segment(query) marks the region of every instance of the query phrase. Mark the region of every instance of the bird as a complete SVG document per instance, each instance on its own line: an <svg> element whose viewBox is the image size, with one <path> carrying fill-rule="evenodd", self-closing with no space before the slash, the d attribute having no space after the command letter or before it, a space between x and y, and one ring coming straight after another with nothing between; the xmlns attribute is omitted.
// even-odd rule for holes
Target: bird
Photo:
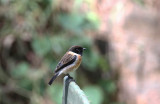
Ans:
<svg viewBox="0 0 160 104"><path fill-rule="evenodd" d="M87 48L84 48L80 46L72 46L65 54L61 59L55 69L53 77L51 79L48 84L51 85L56 78L62 74L62 73L66 75L70 78L73 79L69 74L69 73L74 71L80 66L82 59L83 51Z"/></svg>

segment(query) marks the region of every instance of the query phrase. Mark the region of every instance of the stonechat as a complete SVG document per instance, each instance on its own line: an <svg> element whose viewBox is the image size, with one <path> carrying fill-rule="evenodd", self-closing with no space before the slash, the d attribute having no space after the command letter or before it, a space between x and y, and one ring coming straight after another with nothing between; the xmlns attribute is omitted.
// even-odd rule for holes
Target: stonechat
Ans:
<svg viewBox="0 0 160 104"><path fill-rule="evenodd" d="M64 74L68 75L68 77L73 78L71 77L70 77L69 73L76 70L80 65L81 63L82 58L83 50L87 49L80 46L72 46L61 59L57 66L56 67L54 75L51 79L48 84L51 85L56 78L63 73Z"/></svg>

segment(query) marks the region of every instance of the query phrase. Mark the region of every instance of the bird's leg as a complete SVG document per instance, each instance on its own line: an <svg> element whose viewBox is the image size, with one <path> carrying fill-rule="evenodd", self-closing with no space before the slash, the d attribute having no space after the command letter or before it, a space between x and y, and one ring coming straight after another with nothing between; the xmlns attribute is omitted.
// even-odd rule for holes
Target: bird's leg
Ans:
<svg viewBox="0 0 160 104"><path fill-rule="evenodd" d="M74 82L76 81L72 78L74 77L71 77L68 73L67 75L69 79L69 82L74 81Z"/></svg>
<svg viewBox="0 0 160 104"><path fill-rule="evenodd" d="M73 79L73 77L72 77L68 74L67 73L68 78Z"/></svg>

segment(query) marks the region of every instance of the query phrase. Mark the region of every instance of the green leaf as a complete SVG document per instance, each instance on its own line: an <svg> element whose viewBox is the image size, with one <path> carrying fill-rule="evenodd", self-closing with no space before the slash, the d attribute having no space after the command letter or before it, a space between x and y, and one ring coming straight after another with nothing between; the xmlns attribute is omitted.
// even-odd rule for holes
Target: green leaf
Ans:
<svg viewBox="0 0 160 104"><path fill-rule="evenodd" d="M19 86L27 90L31 91L33 87L33 83L32 85L33 82L30 80L26 78L27 79L20 80L18 83Z"/></svg>
<svg viewBox="0 0 160 104"><path fill-rule="evenodd" d="M32 43L32 46L34 50L38 55L43 56L47 54L51 49L51 44L49 40L49 37L35 37Z"/></svg>
<svg viewBox="0 0 160 104"><path fill-rule="evenodd" d="M101 80L100 83L101 85L107 93L108 94L113 94L116 90L116 85L114 81L112 80Z"/></svg>
<svg viewBox="0 0 160 104"><path fill-rule="evenodd" d="M95 13L91 11L92 12L87 13L87 18L96 28L100 25L100 21L96 13Z"/></svg>
<svg viewBox="0 0 160 104"><path fill-rule="evenodd" d="M89 49L88 48L84 54L86 55L83 55L88 57L83 57L83 61L82 62L85 67L87 67L88 70L94 71L98 65L99 56L98 55L95 51L94 53L94 50ZM89 61L89 65L88 63Z"/></svg>
<svg viewBox="0 0 160 104"><path fill-rule="evenodd" d="M85 35L76 35L76 36L71 38L70 40L70 44L73 45L74 44L75 45L79 45L84 47L88 49L86 50L90 49L87 47L91 47L93 42L92 43L92 39Z"/></svg>
<svg viewBox="0 0 160 104"><path fill-rule="evenodd" d="M107 92L111 94L115 92L116 90L116 86L114 82L112 81L108 81L105 85L105 89Z"/></svg>
<svg viewBox="0 0 160 104"><path fill-rule="evenodd" d="M63 91L62 84L54 83L54 85L53 86L49 86L48 90L47 88L47 92L54 103L55 101L56 103L57 104L62 104L62 99Z"/></svg>
<svg viewBox="0 0 160 104"><path fill-rule="evenodd" d="M88 86L83 89L83 90L91 103L92 104L102 104L103 98L103 93L100 87L96 86Z"/></svg>
<svg viewBox="0 0 160 104"><path fill-rule="evenodd" d="M79 14L73 13L71 14L61 14L58 16L58 20L61 25L66 29L73 30L71 31L77 32L81 32L83 27L82 28L82 24L84 20L84 16Z"/></svg>
<svg viewBox="0 0 160 104"><path fill-rule="evenodd" d="M29 65L27 63L23 62L23 63L18 64L11 72L12 75L17 78L24 77L26 74L29 68Z"/></svg>
<svg viewBox="0 0 160 104"><path fill-rule="evenodd" d="M64 51L68 50L65 48L68 47L69 47L69 42L71 42L67 40L69 39L67 36L63 35L57 35L59 36L55 36L50 39L51 41L52 49L55 53L60 55L64 53Z"/></svg>
<svg viewBox="0 0 160 104"><path fill-rule="evenodd" d="M105 57L100 57L99 60L99 66L100 66L102 70L107 71L109 68L109 64L107 60L108 59L103 58Z"/></svg>

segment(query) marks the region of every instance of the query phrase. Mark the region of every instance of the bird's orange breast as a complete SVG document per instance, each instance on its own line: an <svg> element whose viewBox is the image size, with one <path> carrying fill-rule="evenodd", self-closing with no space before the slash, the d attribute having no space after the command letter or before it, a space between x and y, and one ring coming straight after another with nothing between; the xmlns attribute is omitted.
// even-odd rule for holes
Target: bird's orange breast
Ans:
<svg viewBox="0 0 160 104"><path fill-rule="evenodd" d="M82 59L80 55L79 54L77 58L79 59L76 60L74 68L76 69L80 66L81 62Z"/></svg>
<svg viewBox="0 0 160 104"><path fill-rule="evenodd" d="M70 72L74 71L80 66L82 59L81 55L75 54L73 52L69 52L69 54L76 55L77 57L77 58L73 65L68 66L68 68L63 72L66 74Z"/></svg>

